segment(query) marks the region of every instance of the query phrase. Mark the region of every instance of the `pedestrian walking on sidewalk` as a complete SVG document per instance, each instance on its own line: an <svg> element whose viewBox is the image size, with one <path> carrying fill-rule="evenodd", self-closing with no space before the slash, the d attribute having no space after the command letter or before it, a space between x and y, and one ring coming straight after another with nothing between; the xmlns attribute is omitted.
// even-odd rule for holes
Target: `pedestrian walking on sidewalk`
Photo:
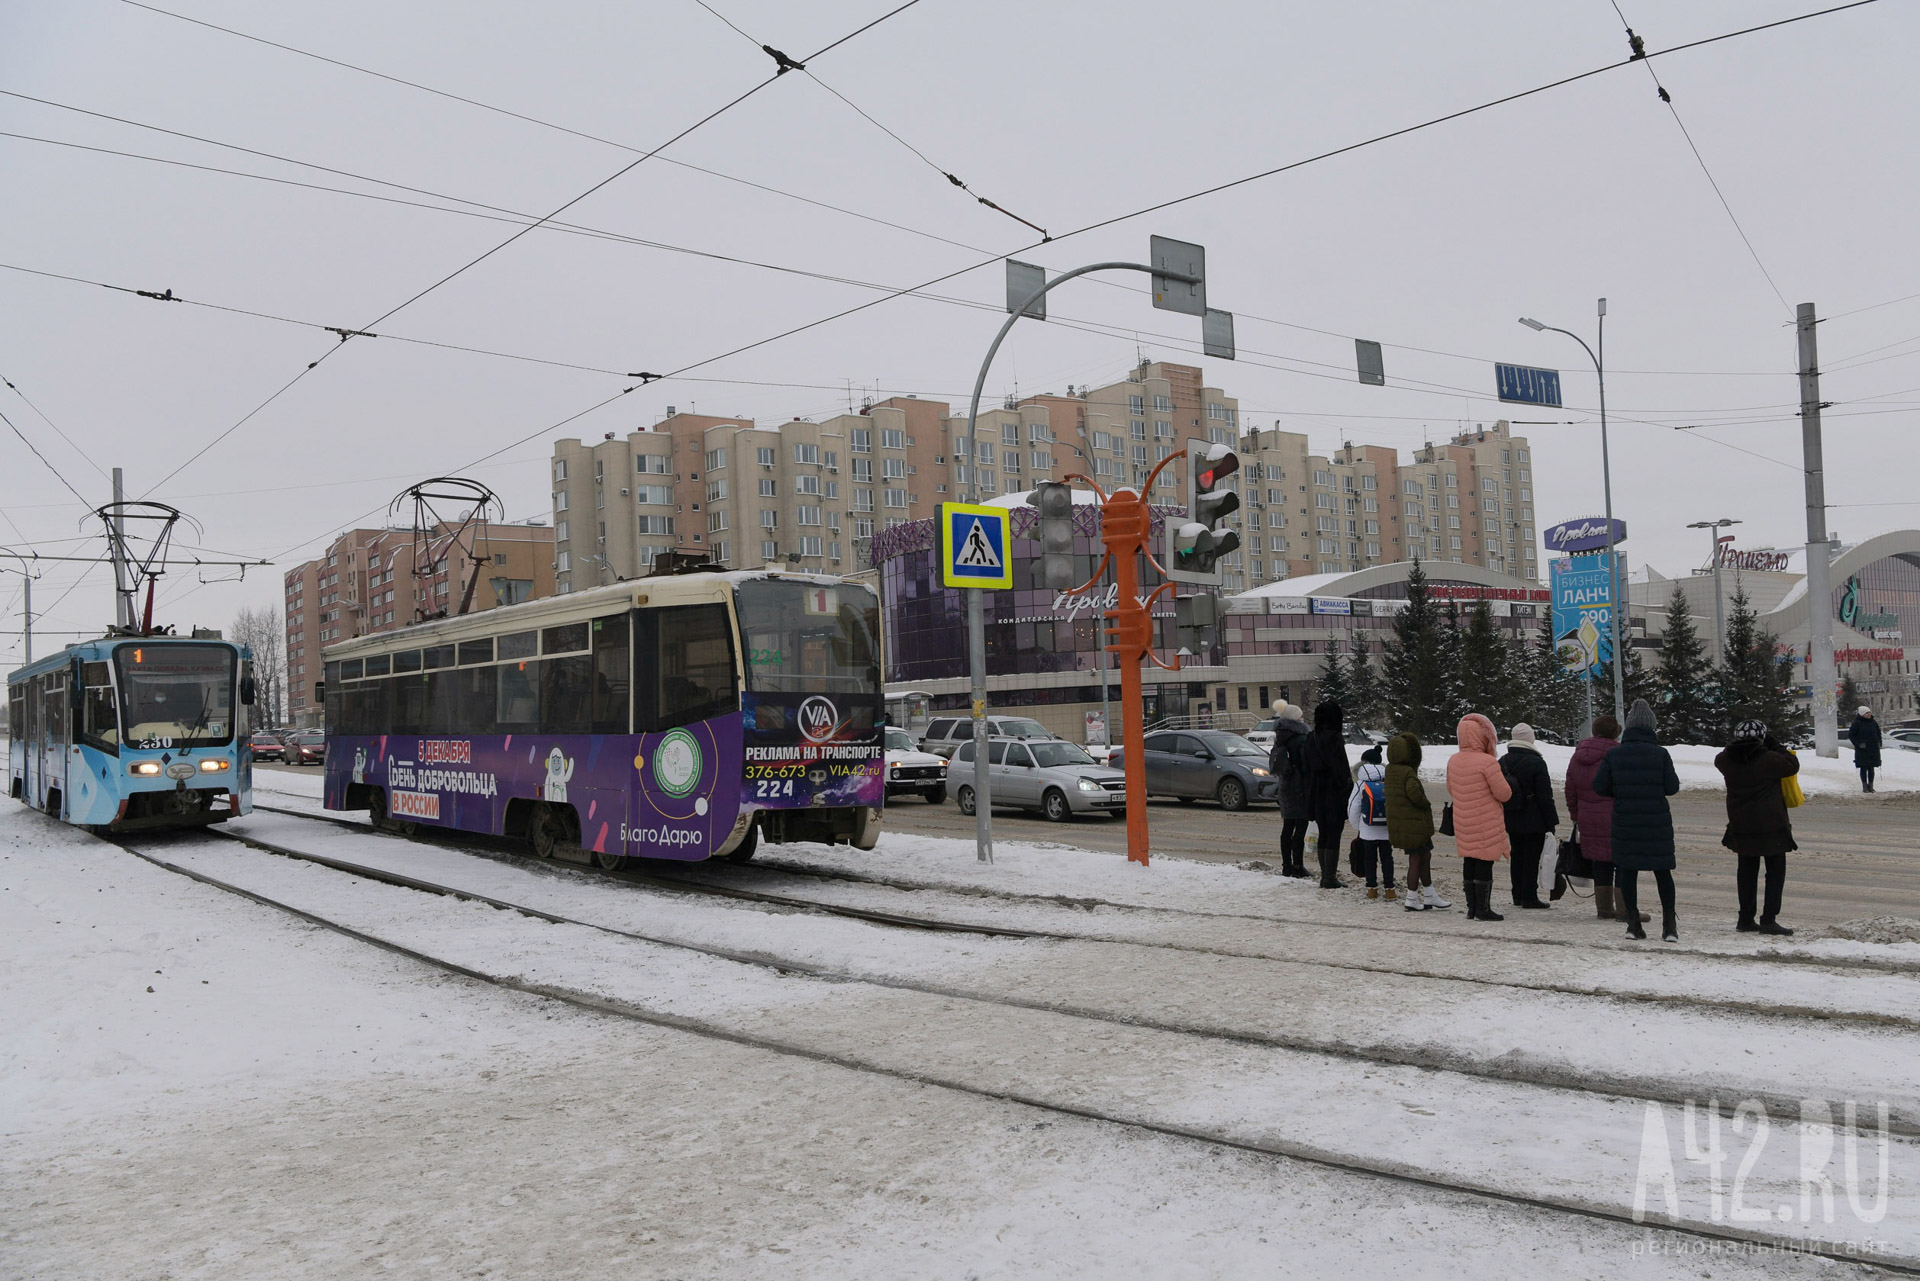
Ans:
<svg viewBox="0 0 1920 1281"><path fill-rule="evenodd" d="M1512 901L1517 908L1546 910L1550 905L1540 899L1538 892L1540 865L1546 836L1557 828L1559 821L1549 770L1537 748L1535 731L1524 721L1512 727L1508 751L1500 763L1512 793L1503 810L1511 850L1510 877Z"/></svg>
<svg viewBox="0 0 1920 1281"><path fill-rule="evenodd" d="M1446 782L1452 805L1456 846L1462 858L1463 890L1467 898L1469 920L1501 921L1505 917L1492 911L1493 864L1509 855L1504 806L1513 793L1495 755L1497 736L1492 722L1483 714L1471 713L1457 722L1458 749L1447 765Z"/></svg>
<svg viewBox="0 0 1920 1281"><path fill-rule="evenodd" d="M1380 747L1376 745L1363 752L1348 803L1347 818L1356 830L1361 866L1366 879L1366 897L1370 900L1380 899L1383 886L1385 900L1391 902L1397 899L1386 802L1386 774Z"/></svg>
<svg viewBox="0 0 1920 1281"><path fill-rule="evenodd" d="M1282 702L1275 724L1275 739L1269 754L1269 771L1280 780L1280 808L1282 816L1282 875L1304 879L1309 875L1304 866L1304 851L1311 815L1309 807L1304 750L1309 734L1302 707Z"/></svg>
<svg viewBox="0 0 1920 1281"><path fill-rule="evenodd" d="M1860 705L1848 731L1848 737L1854 749L1856 767L1861 777L1864 793L1874 793L1875 773L1881 764L1882 731L1869 705Z"/></svg>
<svg viewBox="0 0 1920 1281"><path fill-rule="evenodd" d="M1653 871L1662 907L1662 938L1668 942L1678 942L1673 870L1676 866L1674 830L1668 798L1679 790L1679 781L1668 751L1658 743L1656 718L1645 699L1633 703L1622 740L1605 756L1593 780L1594 791L1614 801L1610 836L1621 912L1628 924L1627 937L1641 940L1647 937L1638 912L1637 879L1639 871Z"/></svg>
<svg viewBox="0 0 1920 1281"><path fill-rule="evenodd" d="M1622 727L1610 713L1595 718L1592 735L1578 744L1567 769L1565 793L1568 815L1578 836L1582 854L1593 864L1593 894L1598 920L1625 920L1625 916L1618 911L1611 841L1613 798L1599 795L1593 788L1593 779L1605 755L1617 746ZM1639 918L1644 922L1647 918L1643 912Z"/></svg>
<svg viewBox="0 0 1920 1281"><path fill-rule="evenodd" d="M1728 825L1721 844L1738 854L1737 887L1739 902L1738 931L1789 936L1794 931L1778 923L1788 852L1796 849L1781 781L1798 773L1799 759L1773 739L1764 722L1753 720L1737 725L1734 742L1715 757L1715 765L1725 778ZM1759 874L1763 863L1766 874L1764 907L1755 921Z"/></svg>
<svg viewBox="0 0 1920 1281"><path fill-rule="evenodd" d="M1406 863L1404 908L1409 911L1451 908L1451 903L1438 897L1433 888L1431 865L1435 830L1432 805L1418 776L1422 756L1420 740L1412 732L1402 732L1387 744L1385 778L1389 843L1405 852Z"/></svg>
<svg viewBox="0 0 1920 1281"><path fill-rule="evenodd" d="M1319 887L1325 889L1345 888L1337 873L1341 837L1346 818L1347 804L1353 781L1345 750L1343 712L1337 702L1322 702L1315 708L1314 727L1303 750L1310 816L1317 827L1317 847L1320 876Z"/></svg>

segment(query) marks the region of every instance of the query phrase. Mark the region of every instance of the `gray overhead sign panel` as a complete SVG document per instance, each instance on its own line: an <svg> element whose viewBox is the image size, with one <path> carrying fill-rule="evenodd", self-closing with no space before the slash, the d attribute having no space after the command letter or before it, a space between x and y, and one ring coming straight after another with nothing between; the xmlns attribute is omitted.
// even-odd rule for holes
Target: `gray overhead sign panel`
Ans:
<svg viewBox="0 0 1920 1281"><path fill-rule="evenodd" d="M1205 286L1205 252L1202 246L1153 235L1150 244L1150 261L1152 268L1153 307L1203 317L1207 313Z"/></svg>
<svg viewBox="0 0 1920 1281"><path fill-rule="evenodd" d="M1005 306L1009 313L1022 314L1040 321L1046 320L1045 294L1040 292L1046 285L1045 268L1008 259L1006 265L1007 300ZM1030 298L1031 302L1022 313L1021 304Z"/></svg>
<svg viewBox="0 0 1920 1281"><path fill-rule="evenodd" d="M1382 347L1380 343L1368 340L1355 339L1359 381L1366 385L1385 386L1385 379Z"/></svg>
<svg viewBox="0 0 1920 1281"><path fill-rule="evenodd" d="M1236 359L1233 315L1229 312L1207 307L1202 318L1203 349L1205 356L1229 360Z"/></svg>

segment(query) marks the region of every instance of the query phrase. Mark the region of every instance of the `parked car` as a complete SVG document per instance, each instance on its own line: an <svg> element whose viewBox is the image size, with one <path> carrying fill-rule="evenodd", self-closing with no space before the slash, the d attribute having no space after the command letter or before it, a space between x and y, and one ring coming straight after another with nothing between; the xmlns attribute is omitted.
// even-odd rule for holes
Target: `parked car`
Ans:
<svg viewBox="0 0 1920 1281"><path fill-rule="evenodd" d="M1270 717L1261 721L1245 735L1249 742L1265 750L1270 750L1275 740L1278 717Z"/></svg>
<svg viewBox="0 0 1920 1281"><path fill-rule="evenodd" d="M1893 729L1885 732L1883 739L1885 745L1899 749L1920 751L1920 729Z"/></svg>
<svg viewBox="0 0 1920 1281"><path fill-rule="evenodd" d="M943 804L947 794L947 763L943 758L917 750L906 731L890 727L885 733L884 761L886 772L886 794L888 798L901 793L919 794L930 804Z"/></svg>
<svg viewBox="0 0 1920 1281"><path fill-rule="evenodd" d="M1224 809L1238 811L1255 801L1278 803L1280 783L1267 769L1268 750L1237 734L1219 730L1158 731L1145 739L1145 769L1148 795L1174 796L1186 804L1201 798L1216 800ZM1124 753L1116 751L1109 761L1116 768L1124 768Z"/></svg>
<svg viewBox="0 0 1920 1281"><path fill-rule="evenodd" d="M919 746L922 751L950 759L960 744L973 739L973 723L970 717L937 718L930 722ZM988 732L991 737L1025 740L1058 738L1037 721L1021 717L988 716Z"/></svg>
<svg viewBox="0 0 1920 1281"><path fill-rule="evenodd" d="M262 761L284 759L284 747L280 733L270 731L256 731L251 736L251 748L254 758Z"/></svg>
<svg viewBox="0 0 1920 1281"><path fill-rule="evenodd" d="M285 762L292 765L324 764L326 737L323 730L316 728L295 730L283 739Z"/></svg>
<svg viewBox="0 0 1920 1281"><path fill-rule="evenodd" d="M994 739L989 744L990 793L993 807L1038 810L1052 821L1063 822L1083 813L1115 814L1124 812L1126 801L1124 774L1095 763L1079 745L1053 738L1047 739ZM968 741L960 744L949 765L948 776L962 814L975 813L975 743Z"/></svg>

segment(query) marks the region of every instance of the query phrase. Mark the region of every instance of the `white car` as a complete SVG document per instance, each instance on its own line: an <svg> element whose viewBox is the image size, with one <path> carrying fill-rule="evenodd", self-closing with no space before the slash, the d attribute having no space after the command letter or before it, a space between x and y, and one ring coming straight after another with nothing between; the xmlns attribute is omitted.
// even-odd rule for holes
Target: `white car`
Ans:
<svg viewBox="0 0 1920 1281"><path fill-rule="evenodd" d="M1057 739L1031 740L993 739L988 746L993 807L1038 810L1053 822L1065 822L1082 813L1122 815L1126 808L1125 774L1096 764L1078 745ZM975 785L974 742L965 742L958 748L949 769L961 813L971 815L975 810Z"/></svg>
<svg viewBox="0 0 1920 1281"><path fill-rule="evenodd" d="M1253 729L1246 732L1244 736L1248 741L1261 748L1271 750L1275 740L1275 729L1278 717L1262 719Z"/></svg>
<svg viewBox="0 0 1920 1281"><path fill-rule="evenodd" d="M910 735L902 729L888 728L885 732L884 762L887 798L903 793L918 793L930 804L944 804L947 792L947 762L940 757L917 749Z"/></svg>

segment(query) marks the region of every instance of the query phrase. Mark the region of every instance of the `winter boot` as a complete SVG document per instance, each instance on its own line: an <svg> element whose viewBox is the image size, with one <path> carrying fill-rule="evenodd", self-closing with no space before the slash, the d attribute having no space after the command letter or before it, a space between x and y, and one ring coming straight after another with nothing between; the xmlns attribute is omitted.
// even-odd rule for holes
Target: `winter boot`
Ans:
<svg viewBox="0 0 1920 1281"><path fill-rule="evenodd" d="M1620 918L1625 920L1627 925L1627 938L1637 940L1644 940L1647 936L1642 923L1646 914L1627 911L1623 906L1620 910L1622 914Z"/></svg>
<svg viewBox="0 0 1920 1281"><path fill-rule="evenodd" d="M1760 927L1751 915L1742 914L1737 921L1736 928L1737 932L1760 932Z"/></svg>
<svg viewBox="0 0 1920 1281"><path fill-rule="evenodd" d="M1598 919L1610 920L1615 918L1614 891L1612 886L1595 885L1593 895Z"/></svg>
<svg viewBox="0 0 1920 1281"><path fill-rule="evenodd" d="M1430 883L1423 887L1421 893L1426 909L1450 909L1452 905L1450 901L1444 900L1438 897L1433 886Z"/></svg>
<svg viewBox="0 0 1920 1281"><path fill-rule="evenodd" d="M1677 925L1676 916L1672 913L1663 913L1662 934L1663 942L1678 942Z"/></svg>
<svg viewBox="0 0 1920 1281"><path fill-rule="evenodd" d="M1429 906L1417 888L1409 888L1404 897L1403 906L1404 910L1412 912L1429 910Z"/></svg>
<svg viewBox="0 0 1920 1281"><path fill-rule="evenodd" d="M1790 936L1795 933L1791 928L1779 925L1775 918L1763 918L1757 927L1758 932L1767 935Z"/></svg>
<svg viewBox="0 0 1920 1281"><path fill-rule="evenodd" d="M1469 904L1469 919L1488 921L1503 921L1505 916L1493 912L1491 906L1492 882L1469 882L1464 886Z"/></svg>
<svg viewBox="0 0 1920 1281"><path fill-rule="evenodd" d="M1386 886L1383 891L1383 897L1386 902L1393 902L1398 897L1395 888L1391 886Z"/></svg>

